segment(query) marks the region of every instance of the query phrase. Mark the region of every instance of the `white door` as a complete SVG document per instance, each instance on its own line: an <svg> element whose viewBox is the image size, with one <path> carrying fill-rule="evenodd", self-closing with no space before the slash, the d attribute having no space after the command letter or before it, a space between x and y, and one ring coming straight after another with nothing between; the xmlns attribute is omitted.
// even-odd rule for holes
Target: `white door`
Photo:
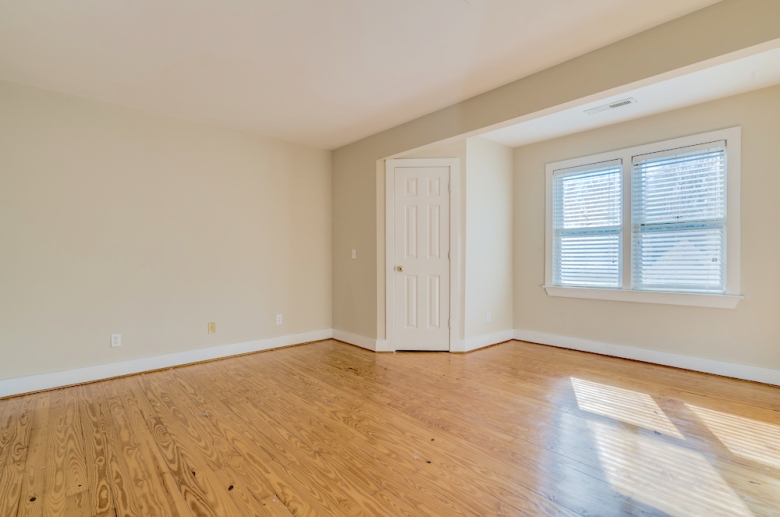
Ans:
<svg viewBox="0 0 780 517"><path fill-rule="evenodd" d="M450 168L446 166L424 167L395 167L395 211L394 224L395 232L394 250L395 350L449 351L450 283L450 265L448 253L450 249L450 199L449 192Z"/></svg>

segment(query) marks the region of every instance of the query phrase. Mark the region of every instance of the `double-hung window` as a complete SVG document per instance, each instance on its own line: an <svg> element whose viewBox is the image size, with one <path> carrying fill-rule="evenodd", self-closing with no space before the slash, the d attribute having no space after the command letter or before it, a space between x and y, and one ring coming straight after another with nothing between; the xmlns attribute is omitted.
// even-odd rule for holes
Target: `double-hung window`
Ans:
<svg viewBox="0 0 780 517"><path fill-rule="evenodd" d="M635 157L632 166L632 285L635 290L725 293L726 199L726 146L724 140L694 147Z"/></svg>
<svg viewBox="0 0 780 517"><path fill-rule="evenodd" d="M547 247L546 288L549 295L588 298L733 308L739 300L739 186L740 128L719 131L547 165Z"/></svg>
<svg viewBox="0 0 780 517"><path fill-rule="evenodd" d="M554 285L606 288L619 288L621 284L622 198L622 168L619 160L612 162L593 164L571 170L561 170L553 178Z"/></svg>

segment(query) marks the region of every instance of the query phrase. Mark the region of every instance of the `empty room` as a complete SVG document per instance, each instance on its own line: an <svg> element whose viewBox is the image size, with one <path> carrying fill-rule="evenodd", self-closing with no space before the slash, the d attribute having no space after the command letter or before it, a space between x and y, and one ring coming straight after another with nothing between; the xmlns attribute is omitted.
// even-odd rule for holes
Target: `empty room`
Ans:
<svg viewBox="0 0 780 517"><path fill-rule="evenodd" d="M0 2L0 517L238 517L347 516L780 517L780 0L162 0L154 2L7 0Z"/></svg>

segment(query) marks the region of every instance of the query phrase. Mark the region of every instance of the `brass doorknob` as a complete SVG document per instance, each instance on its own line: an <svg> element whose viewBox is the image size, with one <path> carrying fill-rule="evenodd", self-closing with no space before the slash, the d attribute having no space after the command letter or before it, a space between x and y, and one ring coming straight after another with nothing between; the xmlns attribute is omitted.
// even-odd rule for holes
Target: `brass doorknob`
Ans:
<svg viewBox="0 0 780 517"><path fill-rule="evenodd" d="M403 266L398 266L397 265L396 270L399 272L403 272Z"/></svg>

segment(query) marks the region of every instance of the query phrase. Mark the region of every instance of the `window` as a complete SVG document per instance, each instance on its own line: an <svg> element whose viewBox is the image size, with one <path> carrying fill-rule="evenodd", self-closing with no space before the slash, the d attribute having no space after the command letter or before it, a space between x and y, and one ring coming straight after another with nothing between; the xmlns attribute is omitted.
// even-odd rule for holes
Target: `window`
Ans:
<svg viewBox="0 0 780 517"><path fill-rule="evenodd" d="M726 142L716 142L709 148L690 150L682 149L656 156L650 155L634 158L632 184L632 285L634 289L724 293L725 289L726 185Z"/></svg>
<svg viewBox="0 0 780 517"><path fill-rule="evenodd" d="M620 256L621 240L622 166L618 163L589 166L581 171L562 171L554 177L553 187L554 225L554 285L562 285L598 287L621 287L621 263Z"/></svg>
<svg viewBox="0 0 780 517"><path fill-rule="evenodd" d="M547 165L547 269L545 287L549 295L733 308L739 300L739 201L740 127Z"/></svg>

